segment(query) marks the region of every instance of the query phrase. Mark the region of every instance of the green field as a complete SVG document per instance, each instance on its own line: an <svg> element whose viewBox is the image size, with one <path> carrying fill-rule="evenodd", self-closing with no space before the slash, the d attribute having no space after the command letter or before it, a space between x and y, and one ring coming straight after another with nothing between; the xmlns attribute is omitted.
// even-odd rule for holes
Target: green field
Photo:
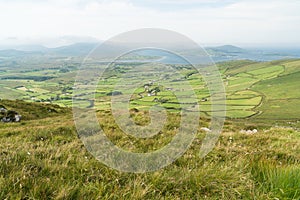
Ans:
<svg viewBox="0 0 300 200"><path fill-rule="evenodd" d="M297 88L300 74L300 60L282 60L280 61L264 62L242 61L230 61L217 64L222 77L226 92L227 118L267 118L272 116L272 119L294 119L298 118L299 109L298 98L300 98ZM103 77L99 80L95 95L96 98L94 104L98 110L103 110L110 109L110 94L118 88L122 88L120 81L125 72L127 79L127 84L135 84L136 88L130 100L130 108L146 110L155 105L159 105L173 112L182 109L181 103L188 104L200 104L200 108L202 113L209 117L212 114L211 109L210 93L202 75L189 66L185 65L138 64L125 63L110 68L104 72ZM5 68L0 75L0 84L2 88L0 94L2 99L18 99L33 102L44 102L56 104L63 106L72 107L73 88L77 70L81 65L75 62L67 65L63 63L53 66L50 61L42 67L38 66L31 69L13 68ZM86 66L92 78L94 71L105 67L105 65L100 65L87 62ZM83 94L79 97L88 100L93 100L93 90L89 89L85 89ZM191 87L198 98L189 98L190 92L185 89L188 84ZM141 73L141 70L137 71L138 67L144 69L147 73ZM293 109L289 109L285 104L293 105ZM90 104L85 102L82 106L90 106ZM162 74L156 73L162 70L166 70ZM144 87L149 81L154 83ZM157 91L152 94L149 94L156 89ZM213 103L218 104L218 100ZM279 106L282 102L284 105ZM179 101L178 97L182 97ZM80 102L76 104L80 106ZM139 73L138 77L135 76Z"/></svg>

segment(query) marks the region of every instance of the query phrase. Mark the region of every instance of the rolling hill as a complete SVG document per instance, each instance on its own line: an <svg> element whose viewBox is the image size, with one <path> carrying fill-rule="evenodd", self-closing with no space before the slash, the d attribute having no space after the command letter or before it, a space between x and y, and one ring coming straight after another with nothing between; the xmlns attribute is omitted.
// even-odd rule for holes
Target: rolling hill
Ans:
<svg viewBox="0 0 300 200"><path fill-rule="evenodd" d="M300 77L300 60L295 59L260 62L248 60L239 60L217 63L226 89L227 116L223 130L213 150L204 158L199 157L199 150L210 124L210 105L209 94L200 75L186 66L174 65L191 85L200 101L201 115L194 140L188 150L178 159L168 166L158 171L145 173L128 173L115 170L98 161L85 147L77 134L71 109L73 81L77 68L76 64L59 64L53 67L53 60L49 65L26 68L1 66L0 77L1 94L0 106L17 112L22 115L22 121L18 123L0 123L0 199L204 199L300 199L300 167L300 121L299 114L300 104L298 88ZM111 142L124 150L137 153L146 153L156 151L170 143L180 126L180 108L170 88L166 89L160 85L149 84L148 89L156 91L158 96L148 96L143 83L132 96L130 116L138 125L150 124L149 110L145 107L157 104L167 109L167 121L157 135L149 138L135 138L121 130L110 110L110 98L118 76L131 68L133 63L126 63L107 72L107 79L103 79L103 86L96 92L95 113L101 127ZM169 81L179 86L184 84L170 74L162 80ZM89 90L79 97L93 98ZM68 54L72 50L65 48L57 50ZM81 54L90 45L84 46L76 53ZM11 97L25 100L5 100L4 97ZM46 75L51 78L45 80L35 79ZM150 81L139 75L139 79ZM145 96L140 99L137 94ZM31 102L44 100L40 103Z"/></svg>
<svg viewBox="0 0 300 200"><path fill-rule="evenodd" d="M254 49L246 49L231 45L222 45L224 46L209 47L205 47L206 50L215 62L227 61L232 60L240 60L247 59L259 61L268 61L281 59L288 58L300 58L299 50L297 49L285 50L287 49L270 49L266 50ZM76 43L69 45L53 48L48 48L41 45L23 45L0 50L0 57L14 57L16 58L22 56L32 57L33 56L58 56L75 57L79 56L83 57L87 56L90 52L92 50L100 44L101 44L101 41L97 42L88 42ZM153 56L153 52L149 51L141 52L140 55L148 57ZM188 54L193 55L193 50L187 52L183 52L183 55ZM159 56L163 57L165 56L164 52L157 55L157 51L155 56ZM107 47L107 51L110 51L109 47Z"/></svg>

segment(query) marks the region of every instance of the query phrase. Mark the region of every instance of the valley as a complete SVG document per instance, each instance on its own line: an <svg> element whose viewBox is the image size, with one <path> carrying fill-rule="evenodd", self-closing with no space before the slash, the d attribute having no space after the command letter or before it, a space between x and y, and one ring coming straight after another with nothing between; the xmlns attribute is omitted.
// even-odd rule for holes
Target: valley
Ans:
<svg viewBox="0 0 300 200"><path fill-rule="evenodd" d="M297 91L297 84L300 74L300 61L291 59L267 62L257 62L245 60L222 62L217 64L226 92L226 117L232 119L252 118L258 119L287 120L294 120L298 119L299 107L299 95ZM95 99L88 95L94 91L85 91L85 95L76 94L83 98L94 101L95 109L100 110L109 109L111 105L110 98L115 89L116 85L125 72L130 73L134 73L137 65L140 69L151 69L153 72L162 70L167 67L174 69L179 73L185 77L183 78L176 74L165 75L161 77L157 76L157 80L153 80L147 75L139 77L140 84L132 95L130 102L130 107L143 110L155 105L160 105L169 110L180 111L180 104L176 98L175 91L180 90L177 94L181 95L184 94L183 84L187 84L192 87L197 97L191 104L200 104L201 115L208 117L211 115L211 109L210 94L202 74L189 65L144 63L137 64L129 62L125 64L121 63L115 68L106 69L107 63L87 63L85 67L93 66L90 70L105 70L102 79L99 79L97 89L95 92ZM14 66L2 64L0 76L0 83L1 89L0 94L2 99L17 99L29 102L42 102L56 104L65 107L71 107L74 83L81 63L74 61L67 62L58 60L53 63L48 63L37 65L33 63L17 64ZM156 89L155 93L151 94L151 90ZM135 81L135 76L130 80ZM90 106L88 102L85 106Z"/></svg>

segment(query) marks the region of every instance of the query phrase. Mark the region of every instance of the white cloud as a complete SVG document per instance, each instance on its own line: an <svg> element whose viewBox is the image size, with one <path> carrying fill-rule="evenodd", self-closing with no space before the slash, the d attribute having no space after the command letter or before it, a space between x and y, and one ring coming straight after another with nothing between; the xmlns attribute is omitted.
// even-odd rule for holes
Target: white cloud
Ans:
<svg viewBox="0 0 300 200"><path fill-rule="evenodd" d="M16 0L8 1L0 0L0 21L1 27L0 38L14 37L21 38L31 38L31 42L34 38L49 37L57 37L65 35L74 35L91 36L100 39L107 39L112 36L122 32L145 27L164 28L180 32L201 43L228 43L232 44L251 43L262 43L269 44L274 43L281 44L291 44L300 45L300 39L298 36L300 33L300 4L298 0L282 1L270 1L246 0L238 1L228 0L224 1L218 0L204 0L200 1L194 0L181 1L177 0L163 0L158 2L148 0L144 1L128 0L123 1L117 0L66 0L26 1Z"/></svg>

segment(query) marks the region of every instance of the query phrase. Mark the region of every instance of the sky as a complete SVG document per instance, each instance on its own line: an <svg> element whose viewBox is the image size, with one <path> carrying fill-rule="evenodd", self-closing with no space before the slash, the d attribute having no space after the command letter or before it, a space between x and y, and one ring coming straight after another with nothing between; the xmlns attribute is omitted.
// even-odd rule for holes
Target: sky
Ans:
<svg viewBox="0 0 300 200"><path fill-rule="evenodd" d="M172 0L50 0L0 0L0 45L29 44L41 44L50 47L58 46L76 42L90 42L98 40L106 40L118 34L128 31L141 28L162 28L178 32L187 36L202 45L215 45L229 44L241 46L253 46L257 45L274 46L300 46L300 0L294 0Z"/></svg>

